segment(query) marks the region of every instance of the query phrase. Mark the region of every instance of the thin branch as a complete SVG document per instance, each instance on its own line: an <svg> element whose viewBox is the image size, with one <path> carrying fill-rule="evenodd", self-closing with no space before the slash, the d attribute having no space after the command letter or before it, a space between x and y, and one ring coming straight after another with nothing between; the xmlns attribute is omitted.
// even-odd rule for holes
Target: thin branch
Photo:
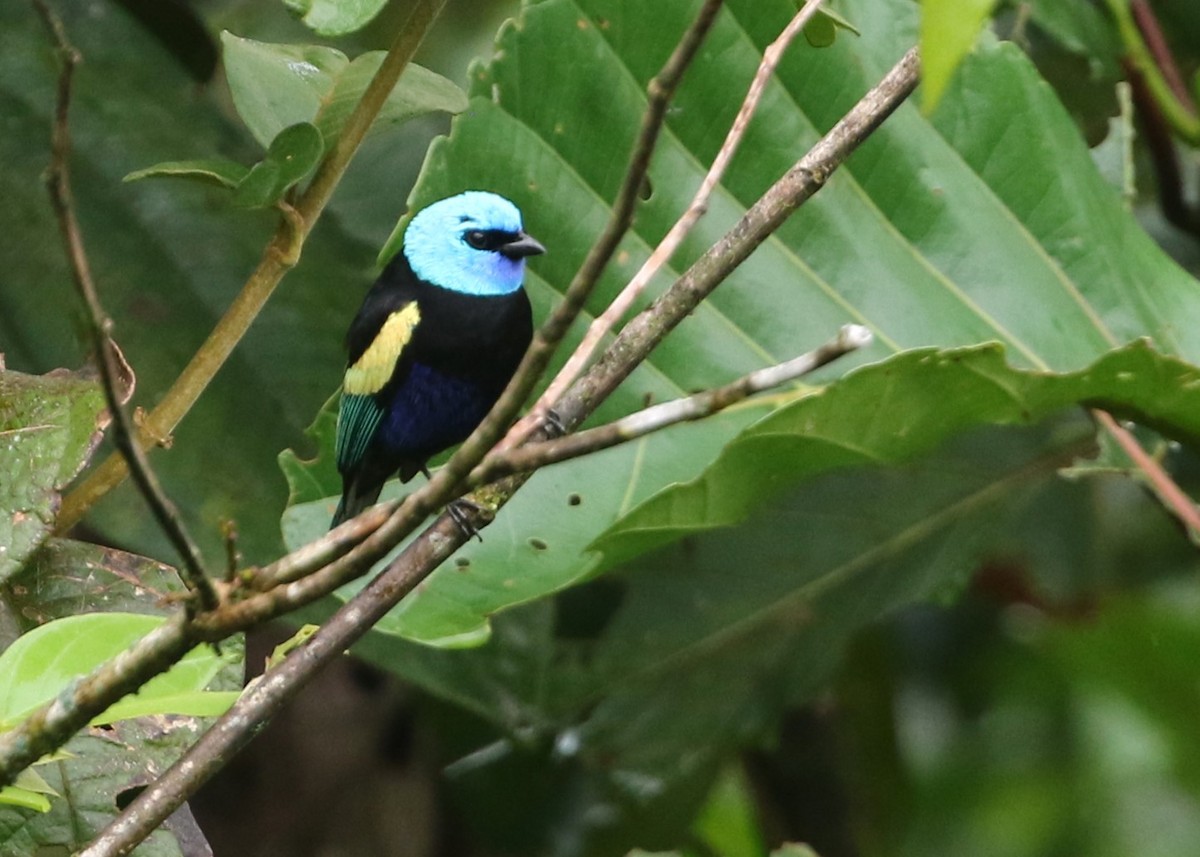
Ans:
<svg viewBox="0 0 1200 857"><path fill-rule="evenodd" d="M1164 506L1170 511L1186 526L1193 541L1200 539L1200 513L1195 502L1182 490L1157 460L1146 452L1132 434L1118 423L1107 411L1093 409L1092 414L1117 442L1143 473Z"/></svg>
<svg viewBox="0 0 1200 857"><path fill-rule="evenodd" d="M469 480L472 485L482 485L511 474L531 472L549 465L619 445L683 422L703 419L755 394L787 383L812 372L847 354L871 344L872 336L867 328L854 324L844 325L837 336L816 349L785 362L754 371L722 387L652 406L607 424L584 431L491 454L471 473Z"/></svg>
<svg viewBox="0 0 1200 857"><path fill-rule="evenodd" d="M511 429L501 444L502 450L515 447L528 437L550 410L551 403L558 400L583 370L601 342L633 306L653 278L675 253L695 224L707 211L709 198L722 179L747 130L767 85L787 48L819 8L823 0L808 0L772 44L767 47L741 106L721 147L688 208L609 307L591 323L582 340L528 414Z"/></svg>
<svg viewBox="0 0 1200 857"><path fill-rule="evenodd" d="M1143 136L1155 173L1160 211L1168 222L1196 236L1200 236L1200 215L1187 199L1184 179L1174 138L1160 106L1147 84L1144 75L1132 61L1125 59L1123 63Z"/></svg>
<svg viewBox="0 0 1200 857"><path fill-rule="evenodd" d="M75 283L88 312L89 327L106 401L112 419L115 444L131 470L136 484L160 527L181 557L185 581L198 598L201 609L210 610L217 605L216 593L205 571L199 550L187 531L177 509L164 492L141 447L135 442L132 424L125 406L126 396L122 396L114 343L109 339L112 323L103 310L91 273L74 207L69 168L70 140L68 118L74 71L81 59L79 52L69 43L62 23L43 0L32 0L54 42L61 61L55 116L51 134L51 159L45 178L51 201L63 238Z"/></svg>
<svg viewBox="0 0 1200 857"><path fill-rule="evenodd" d="M1161 109L1164 117L1176 134L1193 145L1200 145L1200 120L1189 97L1185 102L1179 99L1146 42L1135 18L1128 0L1108 0L1108 6L1115 19L1119 36L1130 60L1144 76L1146 85Z"/></svg>
<svg viewBox="0 0 1200 857"><path fill-rule="evenodd" d="M467 537L444 513L362 590L337 610L315 635L245 693L189 751L145 791L80 856L109 857L125 853L150 832L250 739L254 731L293 697L327 662L339 656L456 550ZM916 88L919 66L915 48L792 169L763 196L716 246L736 262L727 264L707 252L664 296L623 330L599 362L554 406L575 425L595 409L620 378L625 377L669 331L685 317L798 206L820 188L833 170ZM518 474L471 496L494 509L503 505L527 478ZM311 577L250 598L268 597L280 592L292 592L310 582ZM492 511L485 509L471 521L485 527ZM396 515L401 516L422 488L402 503ZM364 545L387 528L387 524L367 538ZM342 538L336 529L330 537Z"/></svg>
<svg viewBox="0 0 1200 857"><path fill-rule="evenodd" d="M1183 108L1193 116L1197 115L1196 104L1179 68L1156 15L1147 0L1130 0L1129 4L1133 17L1157 68L1161 71L1167 86Z"/></svg>
<svg viewBox="0 0 1200 857"><path fill-rule="evenodd" d="M370 127L446 0L415 0L409 19L403 25L336 142L319 167L311 183L295 204L295 217L285 211L279 225L242 290L179 377L144 422L137 440L143 449L170 435L238 345L284 275L297 263L303 245ZM61 533L78 522L94 502L122 481L127 474L124 458L110 456L65 497L55 528Z"/></svg>

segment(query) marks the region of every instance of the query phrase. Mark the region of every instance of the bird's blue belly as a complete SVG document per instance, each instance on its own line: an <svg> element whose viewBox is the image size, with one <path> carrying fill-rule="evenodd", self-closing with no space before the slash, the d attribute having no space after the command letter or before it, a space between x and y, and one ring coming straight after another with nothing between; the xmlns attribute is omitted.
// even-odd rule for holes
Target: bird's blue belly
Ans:
<svg viewBox="0 0 1200 857"><path fill-rule="evenodd" d="M393 455L423 459L464 440L486 415L495 399L474 384L437 371L423 364L417 363L412 366L407 378L395 391L377 435L378 442Z"/></svg>

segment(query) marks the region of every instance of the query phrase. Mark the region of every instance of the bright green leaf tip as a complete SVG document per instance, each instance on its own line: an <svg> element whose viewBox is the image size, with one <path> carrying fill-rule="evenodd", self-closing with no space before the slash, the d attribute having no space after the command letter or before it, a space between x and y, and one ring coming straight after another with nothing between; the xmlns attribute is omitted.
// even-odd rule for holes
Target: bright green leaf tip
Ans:
<svg viewBox="0 0 1200 857"><path fill-rule="evenodd" d="M921 0L920 37L920 52L922 63L922 111L928 115L935 109L955 71L974 44L980 29L995 7L997 0Z"/></svg>
<svg viewBox="0 0 1200 857"><path fill-rule="evenodd" d="M243 165L226 159L202 159L164 162L128 173L121 181L132 182L148 178L182 178L191 179L232 189L237 187L250 170Z"/></svg>

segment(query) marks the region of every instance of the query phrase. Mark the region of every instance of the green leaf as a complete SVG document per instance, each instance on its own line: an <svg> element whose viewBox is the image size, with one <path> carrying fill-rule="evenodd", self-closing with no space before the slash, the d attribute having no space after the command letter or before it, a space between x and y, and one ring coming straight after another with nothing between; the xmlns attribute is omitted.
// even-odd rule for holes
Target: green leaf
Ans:
<svg viewBox="0 0 1200 857"><path fill-rule="evenodd" d="M321 500L341 493L341 481L333 455L322 455L310 460L301 459L291 448L279 453L278 464L287 481L289 490L288 507ZM335 393L326 402L311 425L305 431L305 435L319 445L331 446L336 436L337 411L340 395Z"/></svg>
<svg viewBox="0 0 1200 857"><path fill-rule="evenodd" d="M156 687L154 693L148 697L142 692L116 703L91 722L95 724L107 724L123 720L156 715L184 715L196 717L215 717L225 713L241 694L235 691L216 691L198 690L175 692Z"/></svg>
<svg viewBox="0 0 1200 857"><path fill-rule="evenodd" d="M6 857L40 857L47 854L70 854L98 835L117 813L117 797L142 788L175 761L187 745L196 741L201 733L201 722L188 718L157 718L121 722L102 730L96 728L76 736L67 744L71 759L38 767L50 787L63 797L51 799L47 813L31 818L29 810L0 805L0 849ZM169 821L138 845L135 854L150 857L179 857L183 853L173 834L177 826ZM190 837L180 836L180 841L197 841L193 830Z"/></svg>
<svg viewBox="0 0 1200 857"><path fill-rule="evenodd" d="M276 45L243 38L222 31L223 62L236 109L256 140L265 148L285 128L301 122L314 122L336 79L349 64L348 58L337 49L316 45Z"/></svg>
<svg viewBox="0 0 1200 857"><path fill-rule="evenodd" d="M0 361L0 472L5 475L0 481L0 582L12 576L52 530L58 506L60 490L81 470L97 444L104 419L104 396L95 380L61 371L38 377L4 370Z"/></svg>
<svg viewBox="0 0 1200 857"><path fill-rule="evenodd" d="M6 804L45 813L49 811L51 807L50 800L44 795L15 785L11 786L0 787L0 804Z"/></svg>
<svg viewBox="0 0 1200 857"><path fill-rule="evenodd" d="M162 624L164 620L158 617L127 613L90 613L58 619L38 627L20 637L0 654L0 725L10 728L26 713L54 697L73 681L121 652ZM176 665L141 688L133 699L117 704L92 722L101 723L152 713L197 713L194 709L174 710L172 704L199 705L191 694L204 689L215 677L226 662L208 646L200 646L191 651ZM213 706L205 701L202 713L213 713Z"/></svg>
<svg viewBox="0 0 1200 857"><path fill-rule="evenodd" d="M34 768L27 768L19 773L12 785L0 788L0 803L30 809L44 813L49 812L51 806L49 796L59 797L57 793ZM37 764L45 764L43 760Z"/></svg>
<svg viewBox="0 0 1200 857"><path fill-rule="evenodd" d="M235 205L248 208L259 208L271 206L280 200L286 192L309 174L319 162L324 151L324 145L320 131L311 123L301 122L283 129L271 143L264 159L253 166L237 187L234 194Z"/></svg>
<svg viewBox="0 0 1200 857"><path fill-rule="evenodd" d="M976 41L983 24L991 14L998 0L922 0L920 46L922 64L923 106L926 112L931 112L937 105L953 74Z"/></svg>
<svg viewBox="0 0 1200 857"><path fill-rule="evenodd" d="M453 82L421 66L410 63L379 112L372 127L372 132L402 124L416 117L439 112L458 114L467 109L468 103L465 93ZM332 89L316 121L324 134L337 136L387 54L382 51L371 51L356 57L344 71L337 76Z"/></svg>
<svg viewBox="0 0 1200 857"><path fill-rule="evenodd" d="M292 11L301 16L305 24L319 34L326 36L341 36L361 29L375 17L385 4L387 0L284 0L285 5Z"/></svg>
<svg viewBox="0 0 1200 857"><path fill-rule="evenodd" d="M1176 359L1161 357L1142 341L1112 352L1081 372L1058 374L1018 371L1006 365L1001 349L991 346L945 352L918 350L857 370L817 395L805 397L755 424L728 445L700 478L664 490L629 514L590 546L605 555L604 566L614 565L687 534L737 524L755 506L769 501L776 491L839 467L903 463L976 426L1036 423L1071 405L1095 405L1155 426L1193 444L1200 444L1200 370Z"/></svg>
<svg viewBox="0 0 1200 857"><path fill-rule="evenodd" d="M368 52L351 61L337 49L312 45L277 45L241 38L222 32L225 66L236 109L257 140L265 147L282 129L300 122L314 123L321 130L327 148L333 146L347 119L384 57L383 51ZM465 97L459 88L445 78L411 63L386 101L374 127L398 124L414 117L438 111L459 112L466 107Z"/></svg>
<svg viewBox="0 0 1200 857"><path fill-rule="evenodd" d="M147 178L170 177L187 178L228 188L236 188L249 171L245 166L236 162L220 158L211 158L183 161L167 161L129 173L122 179L127 183Z"/></svg>
<svg viewBox="0 0 1200 857"><path fill-rule="evenodd" d="M858 36L862 35L860 29L832 8L821 8L817 14L822 17L828 18L839 29L844 29Z"/></svg>
<svg viewBox="0 0 1200 857"><path fill-rule="evenodd" d="M711 852L726 857L760 857L766 850L753 792L745 774L737 765L731 765L721 772L693 826L693 831L697 838L706 844Z"/></svg>
<svg viewBox="0 0 1200 857"><path fill-rule="evenodd" d="M805 38L810 46L818 48L827 47L835 41L838 27L830 17L817 13L805 26L803 30Z"/></svg>
<svg viewBox="0 0 1200 857"><path fill-rule="evenodd" d="M488 638L488 616L499 605L519 604L585 578L595 570L599 557L585 552L595 533L614 523L636 503L666 484L679 480L717 455L724 440L768 410L766 405L751 405L726 412L702 424L656 435L582 460L568 468L552 468L524 487L489 529L488 538L462 547L444 573L437 572L419 598L407 599L375 627L435 645L454 647L478 645ZM285 512L282 523L285 542L294 549L327 530L338 497L330 496L294 505ZM385 500L412 489L391 483L383 495ZM364 584L356 581L340 591L345 597ZM613 473L627 474L625 481L611 478ZM321 461L332 460L332 452L325 452Z"/></svg>

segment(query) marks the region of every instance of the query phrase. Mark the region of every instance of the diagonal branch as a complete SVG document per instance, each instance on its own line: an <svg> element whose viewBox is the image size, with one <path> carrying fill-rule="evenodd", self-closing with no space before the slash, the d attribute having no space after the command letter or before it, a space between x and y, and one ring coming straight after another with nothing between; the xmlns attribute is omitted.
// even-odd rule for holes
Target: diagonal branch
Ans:
<svg viewBox="0 0 1200 857"><path fill-rule="evenodd" d="M120 384L115 345L110 338L112 323L103 310L91 273L75 211L69 171L70 142L68 116L75 67L80 61L80 55L68 40L62 23L42 0L32 2L54 41L62 64L58 82L56 110L51 142L51 159L45 178L51 201L63 238L75 283L88 311L89 330L108 408L113 422L114 440L122 457L132 472L134 480L157 522L181 557L185 582L198 597L201 608L207 610L217 606L217 596L203 566L199 550L187 531L176 508L163 490L142 449L136 441L123 396L118 389Z"/></svg>
<svg viewBox="0 0 1200 857"><path fill-rule="evenodd" d="M577 433L492 453L469 476L472 485L485 484L515 473L528 473L549 465L619 445L683 422L703 419L753 395L797 379L853 351L869 345L872 340L871 331L860 325L850 324L844 326L835 337L814 350L782 363L754 371L722 387L651 406L610 423Z"/></svg>

